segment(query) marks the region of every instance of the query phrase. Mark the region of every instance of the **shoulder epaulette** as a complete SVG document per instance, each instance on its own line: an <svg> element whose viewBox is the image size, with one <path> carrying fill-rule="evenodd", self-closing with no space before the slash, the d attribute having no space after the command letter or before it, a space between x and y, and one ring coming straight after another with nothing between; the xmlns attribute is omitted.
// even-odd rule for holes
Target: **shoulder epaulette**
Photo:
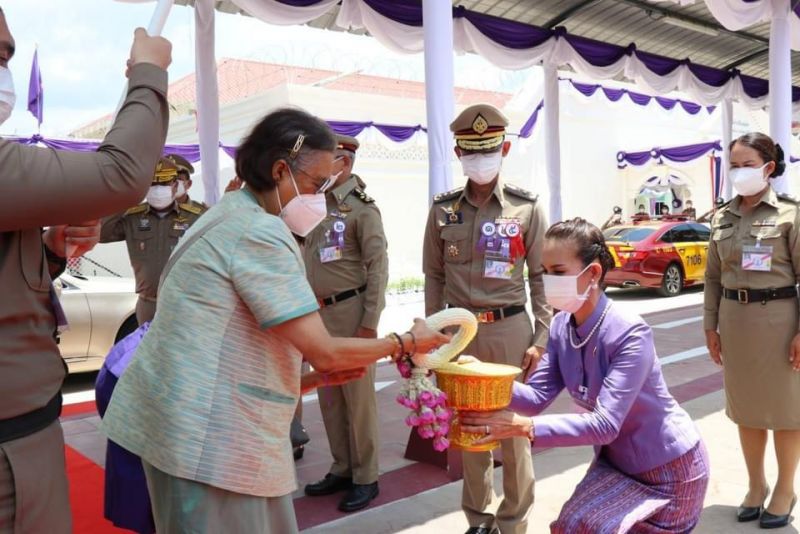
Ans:
<svg viewBox="0 0 800 534"><path fill-rule="evenodd" d="M460 187L450 191L438 194L433 197L433 202L438 203L447 201L452 200L459 197L462 193L464 188Z"/></svg>
<svg viewBox="0 0 800 534"><path fill-rule="evenodd" d="M503 184L504 191L511 194L534 202L538 200L538 196L530 191L524 189L512 184Z"/></svg>
<svg viewBox="0 0 800 534"><path fill-rule="evenodd" d="M796 204L800 204L800 199L791 195L783 193L777 193L777 199Z"/></svg>
<svg viewBox="0 0 800 534"><path fill-rule="evenodd" d="M209 206L203 202L201 202L194 200L190 200L189 203L190 204L197 207L201 208L203 211L207 211L209 208Z"/></svg>
<svg viewBox="0 0 800 534"><path fill-rule="evenodd" d="M182 203L184 204L179 204L179 208L185 211L187 211L196 215L199 215L206 211L202 206L195 205L191 203Z"/></svg>
<svg viewBox="0 0 800 534"><path fill-rule="evenodd" d="M125 211L124 216L135 214L143 213L147 211L148 207L148 203L143 203L128 209L128 210Z"/></svg>
<svg viewBox="0 0 800 534"><path fill-rule="evenodd" d="M366 193L361 187L355 187L352 192L358 198L362 201L366 203L374 203L374 199L368 195Z"/></svg>

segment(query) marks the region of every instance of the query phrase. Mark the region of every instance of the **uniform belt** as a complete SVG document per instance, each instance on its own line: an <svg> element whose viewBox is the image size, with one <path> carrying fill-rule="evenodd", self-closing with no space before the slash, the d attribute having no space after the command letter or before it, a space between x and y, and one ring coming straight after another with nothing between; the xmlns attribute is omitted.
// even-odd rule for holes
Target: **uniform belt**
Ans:
<svg viewBox="0 0 800 534"><path fill-rule="evenodd" d="M796 286L786 286L788 287L761 289L731 289L723 288L723 295L725 298L737 301L742 304L747 304L753 302L759 302L763 304L770 300L793 298L797 297L797 290Z"/></svg>
<svg viewBox="0 0 800 534"><path fill-rule="evenodd" d="M347 290L337 294L328 297L322 298L317 299L318 303L321 308L335 304L343 301L363 293L367 287L366 283L360 287L355 289Z"/></svg>
<svg viewBox="0 0 800 534"><path fill-rule="evenodd" d="M479 323L491 323L514 316L525 311L525 305L513 305L508 307L476 312L472 311L475 314L476 318ZM448 308L454 306L448 304Z"/></svg>
<svg viewBox="0 0 800 534"><path fill-rule="evenodd" d="M28 436L45 428L58 419L61 413L62 403L62 396L59 391L44 407L14 417L9 419L0 420L0 443L6 442Z"/></svg>

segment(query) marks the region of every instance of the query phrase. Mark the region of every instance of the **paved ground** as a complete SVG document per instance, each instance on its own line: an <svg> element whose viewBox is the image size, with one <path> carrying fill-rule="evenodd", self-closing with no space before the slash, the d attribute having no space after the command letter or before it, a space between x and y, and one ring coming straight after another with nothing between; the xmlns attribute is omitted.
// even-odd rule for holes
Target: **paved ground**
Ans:
<svg viewBox="0 0 800 534"><path fill-rule="evenodd" d="M612 292L612 297L622 305L644 314L654 329L656 345L670 389L696 421L706 442L712 461L712 479L701 524L696 533L731 533L757 531L756 524L739 525L733 521L735 507L745 492L744 466L740 456L735 428L724 415L720 371L709 360L704 347L700 321L702 293L695 289L673 299L654 298L649 291ZM339 496L313 499L303 496L299 489L294 496L300 526L308 532L386 533L399 532L463 532L468 527L459 508L461 483L452 481L445 470L426 464L412 462L404 458L408 432L402 421L405 411L393 401L400 387L397 373L391 365L381 365L378 370L376 387L381 417L381 496L367 510L349 516L335 510ZM537 452L534 463L537 475L536 500L529 531L543 534L585 471L591 458L591 448L585 447ZM304 421L312 438L304 458L297 464L300 487L323 476L327 471L330 459L316 395L304 398ZM97 417L91 413L64 420L67 443L102 466L105 443L97 429ZM420 295L410 295L390 302L381 324L381 331L405 330L413 317L423 315ZM92 375L71 378L67 386L67 402L80 402L91 398ZM568 411L572 409L568 399L561 397L550 411ZM770 461L768 474L774 480L774 461ZM500 487L499 468L496 473L496 487ZM783 532L797 532L792 526Z"/></svg>

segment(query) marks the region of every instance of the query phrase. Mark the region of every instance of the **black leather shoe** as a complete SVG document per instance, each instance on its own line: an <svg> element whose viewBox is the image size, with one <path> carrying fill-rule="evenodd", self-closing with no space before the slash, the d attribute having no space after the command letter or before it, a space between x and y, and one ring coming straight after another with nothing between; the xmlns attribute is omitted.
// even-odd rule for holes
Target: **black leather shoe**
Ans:
<svg viewBox="0 0 800 534"><path fill-rule="evenodd" d="M352 488L352 478L348 477L342 477L328 473L322 480L305 486L304 491L307 496L321 496L330 495L334 493Z"/></svg>
<svg viewBox="0 0 800 534"><path fill-rule="evenodd" d="M367 507L371 501L377 497L379 493L378 482L368 484L353 484L352 487L339 504L338 509L343 512L353 512Z"/></svg>
<svg viewBox="0 0 800 534"><path fill-rule="evenodd" d="M769 495L770 491L769 486L761 505L752 507L740 506L737 509L737 522L747 522L754 521L760 518L764 510L764 504Z"/></svg>
<svg viewBox="0 0 800 534"><path fill-rule="evenodd" d="M499 530L496 528L491 529L487 527L470 527L465 534L498 534Z"/></svg>
<svg viewBox="0 0 800 534"><path fill-rule="evenodd" d="M763 529L771 529L780 528L788 525L791 520L791 513L797 501L797 497L794 497L791 503L789 513L782 515L776 515L764 510L760 518L759 527Z"/></svg>
<svg viewBox="0 0 800 534"><path fill-rule="evenodd" d="M302 444L301 446L295 447L293 450L293 456L295 461L302 459L304 455L304 447Z"/></svg>

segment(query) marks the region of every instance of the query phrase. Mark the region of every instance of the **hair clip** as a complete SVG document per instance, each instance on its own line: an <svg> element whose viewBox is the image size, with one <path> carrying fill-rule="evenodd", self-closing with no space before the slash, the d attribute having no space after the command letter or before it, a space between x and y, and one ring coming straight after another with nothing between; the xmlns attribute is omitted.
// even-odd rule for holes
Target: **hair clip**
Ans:
<svg viewBox="0 0 800 534"><path fill-rule="evenodd" d="M294 160L297 156L304 142L305 138L305 134L299 134L293 148L291 149L289 158Z"/></svg>

